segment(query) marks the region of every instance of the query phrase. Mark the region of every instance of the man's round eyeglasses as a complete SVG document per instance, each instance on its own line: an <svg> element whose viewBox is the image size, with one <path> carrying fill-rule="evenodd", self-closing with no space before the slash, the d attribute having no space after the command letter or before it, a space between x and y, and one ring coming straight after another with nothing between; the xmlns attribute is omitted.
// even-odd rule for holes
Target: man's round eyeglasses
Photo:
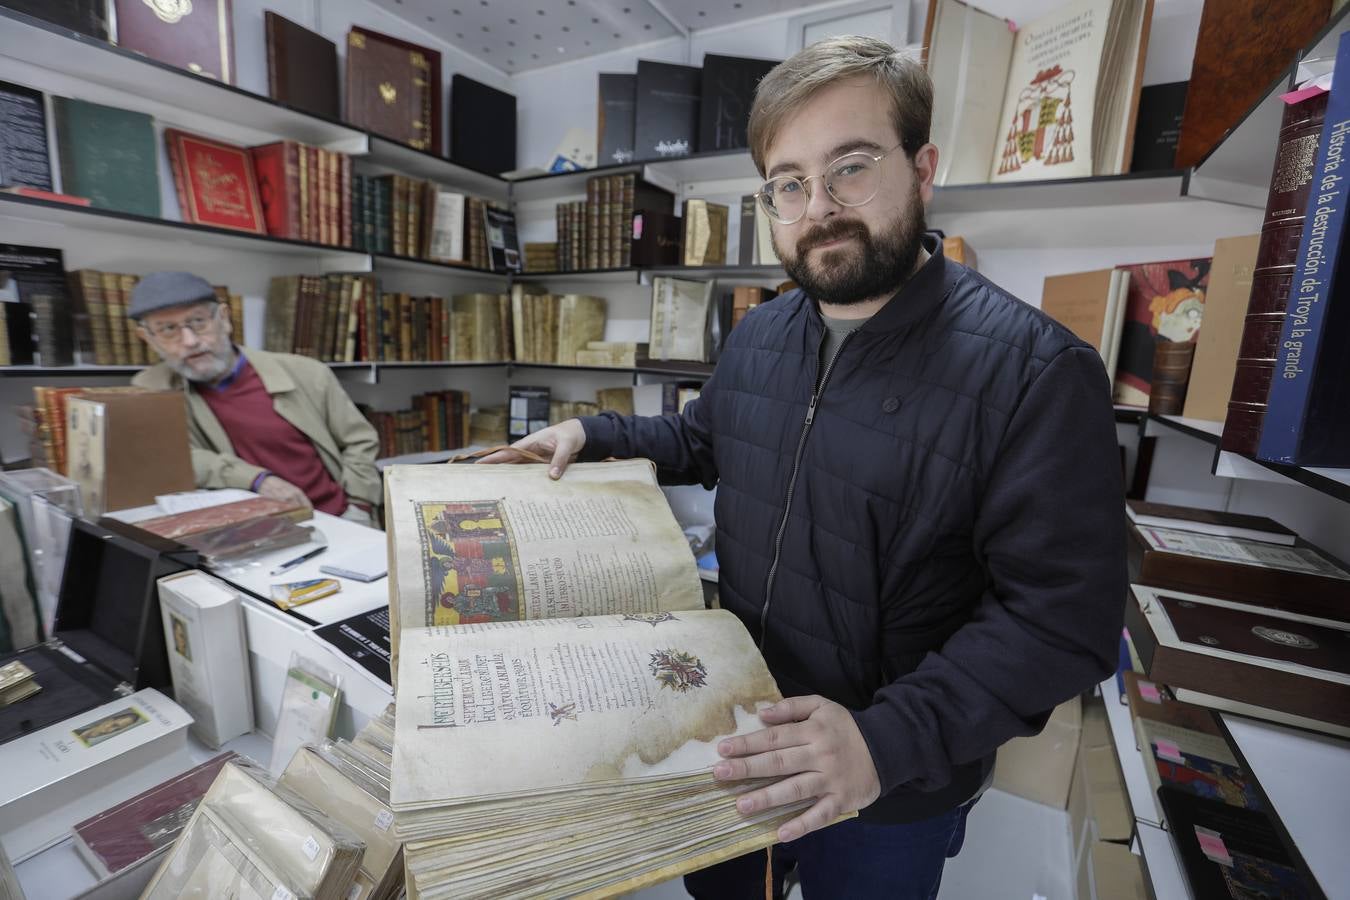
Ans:
<svg viewBox="0 0 1350 900"><path fill-rule="evenodd" d="M183 336L183 329L189 329L198 337L208 336L216 330L219 322L219 304L213 306L210 312L191 316L181 322L172 323L164 323L147 329L156 339L168 343L175 343L181 340Z"/></svg>
<svg viewBox="0 0 1350 900"><path fill-rule="evenodd" d="M812 191L808 184L813 179L819 179L830 196L842 206L857 207L866 204L876 196L882 183L881 160L902 145L898 144L879 154L857 151L842 155L829 164L822 173L803 177L781 175L768 179L755 195L765 212L776 221L785 225L794 224L806 214Z"/></svg>

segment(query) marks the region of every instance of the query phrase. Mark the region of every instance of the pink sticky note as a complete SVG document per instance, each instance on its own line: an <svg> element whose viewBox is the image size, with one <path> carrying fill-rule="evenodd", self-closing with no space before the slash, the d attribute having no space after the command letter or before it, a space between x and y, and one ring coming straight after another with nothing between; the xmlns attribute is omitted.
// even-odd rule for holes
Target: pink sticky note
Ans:
<svg viewBox="0 0 1350 900"><path fill-rule="evenodd" d="M1156 704L1161 704L1162 700L1160 692L1158 688L1154 683L1142 680L1137 682L1140 695L1142 699L1148 702Z"/></svg>
<svg viewBox="0 0 1350 900"><path fill-rule="evenodd" d="M1327 93L1329 89L1319 85L1311 85L1307 87L1280 95L1280 99L1288 105L1294 104L1323 93Z"/></svg>
<svg viewBox="0 0 1350 900"><path fill-rule="evenodd" d="M1160 738L1154 740L1154 745L1157 756L1172 762L1184 765L1185 763L1184 757L1178 746L1174 742Z"/></svg>
<svg viewBox="0 0 1350 900"><path fill-rule="evenodd" d="M1227 866L1234 865L1231 855L1227 850L1221 836L1215 832L1195 826L1195 833L1202 851L1206 857L1217 863Z"/></svg>

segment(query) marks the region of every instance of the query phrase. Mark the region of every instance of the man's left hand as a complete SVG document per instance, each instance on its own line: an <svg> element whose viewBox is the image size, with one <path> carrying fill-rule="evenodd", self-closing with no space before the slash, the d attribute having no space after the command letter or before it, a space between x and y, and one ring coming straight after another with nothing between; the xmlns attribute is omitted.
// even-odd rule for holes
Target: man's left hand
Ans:
<svg viewBox="0 0 1350 900"><path fill-rule="evenodd" d="M745 815L815 797L816 802L799 816L778 828L779 841L788 842L832 823L841 816L866 807L880 795L880 783L869 749L851 714L844 706L815 695L789 698L759 712L761 720L770 727L747 735L726 739L719 744L718 751L725 759L714 766L713 775L721 781L769 777L782 779L769 786L746 794L737 800L738 811Z"/></svg>

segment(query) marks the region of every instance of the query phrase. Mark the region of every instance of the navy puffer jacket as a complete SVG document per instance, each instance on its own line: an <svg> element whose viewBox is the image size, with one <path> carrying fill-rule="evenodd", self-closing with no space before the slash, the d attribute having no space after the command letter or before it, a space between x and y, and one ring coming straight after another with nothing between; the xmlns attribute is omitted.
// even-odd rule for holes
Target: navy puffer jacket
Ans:
<svg viewBox="0 0 1350 900"><path fill-rule="evenodd" d="M1108 379L1097 353L1053 320L941 254L940 242L927 237L930 259L888 304L841 345L816 397L823 324L813 300L796 290L757 308L732 332L712 378L680 417L586 417L584 459L643 456L655 461L664 482L718 485L715 508L721 603L746 623L785 695L820 694L851 709L880 775L882 797L862 815L879 822L915 821L949 809L972 797L987 776L1000 743L1040 730L1054 707L1113 672L1127 582L1122 482Z"/></svg>

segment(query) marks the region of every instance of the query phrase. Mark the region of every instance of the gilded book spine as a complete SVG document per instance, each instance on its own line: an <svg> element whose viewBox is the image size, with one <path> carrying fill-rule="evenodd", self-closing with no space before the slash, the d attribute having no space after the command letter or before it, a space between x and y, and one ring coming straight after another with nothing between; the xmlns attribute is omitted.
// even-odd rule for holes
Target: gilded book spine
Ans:
<svg viewBox="0 0 1350 900"><path fill-rule="evenodd" d="M1223 450L1252 456L1257 452L1275 360L1275 352L1283 322L1304 225L1318 145L1329 96L1325 93L1285 107L1253 278L1252 287L1221 444Z"/></svg>

